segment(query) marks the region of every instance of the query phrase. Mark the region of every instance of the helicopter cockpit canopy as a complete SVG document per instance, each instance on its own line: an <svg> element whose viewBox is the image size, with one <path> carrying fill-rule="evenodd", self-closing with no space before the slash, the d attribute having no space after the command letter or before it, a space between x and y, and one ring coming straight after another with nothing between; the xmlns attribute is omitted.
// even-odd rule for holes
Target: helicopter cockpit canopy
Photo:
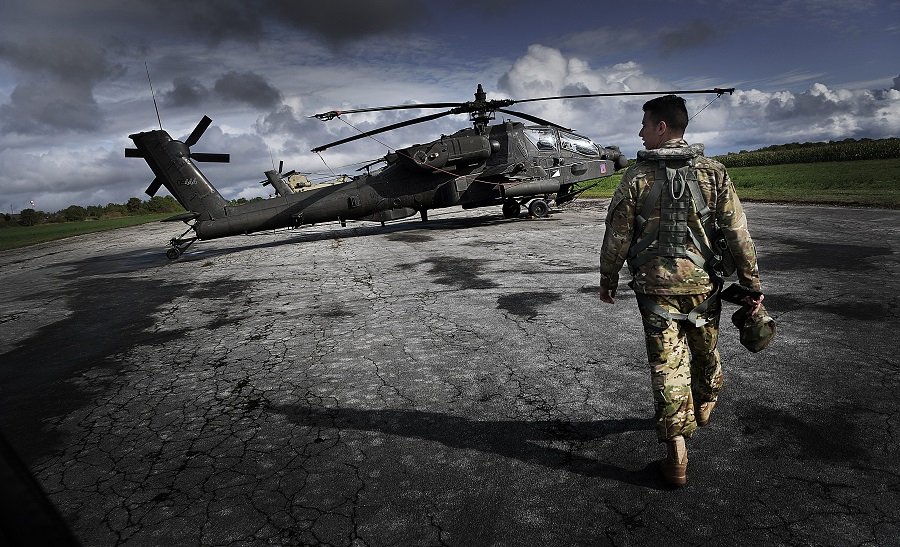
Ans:
<svg viewBox="0 0 900 547"><path fill-rule="evenodd" d="M527 138L541 151L553 151L566 150L583 156L592 157L597 157L601 155L599 147L586 137L568 132L546 127L535 126L525 128L524 132Z"/></svg>

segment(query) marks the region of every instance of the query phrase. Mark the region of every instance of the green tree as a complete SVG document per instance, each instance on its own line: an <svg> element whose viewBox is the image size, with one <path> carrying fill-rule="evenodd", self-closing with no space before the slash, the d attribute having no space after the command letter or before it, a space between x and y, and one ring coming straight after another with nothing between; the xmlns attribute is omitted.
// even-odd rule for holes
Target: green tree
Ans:
<svg viewBox="0 0 900 547"><path fill-rule="evenodd" d="M143 203L140 199L136 197L132 197L126 202L125 206L127 210L130 214L134 214L139 212L143 204Z"/></svg>
<svg viewBox="0 0 900 547"><path fill-rule="evenodd" d="M146 209L150 212L154 213L171 212L178 211L180 207L177 202L170 196L163 197L161 196L153 196L146 204Z"/></svg>
<svg viewBox="0 0 900 547"><path fill-rule="evenodd" d="M87 215L87 212L85 208L77 205L72 205L62 211L64 217L66 221L70 222L77 221L81 221L85 219Z"/></svg>
<svg viewBox="0 0 900 547"><path fill-rule="evenodd" d="M36 210L28 208L21 211L19 215L19 224L26 226L33 226L39 222L39 217Z"/></svg>

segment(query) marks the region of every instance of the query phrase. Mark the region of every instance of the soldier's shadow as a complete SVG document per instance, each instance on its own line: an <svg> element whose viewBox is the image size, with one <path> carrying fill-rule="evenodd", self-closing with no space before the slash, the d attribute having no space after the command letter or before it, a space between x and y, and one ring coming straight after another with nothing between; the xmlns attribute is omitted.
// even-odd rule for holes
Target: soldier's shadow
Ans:
<svg viewBox="0 0 900 547"><path fill-rule="evenodd" d="M436 442L452 448L476 450L555 469L561 469L585 476L603 478L655 489L665 489L653 462L636 471L578 454L589 443L610 435L634 431L653 430L652 420L633 418L578 422L562 421L479 421L451 415L430 412L398 410L367 410L332 408L318 408L288 405L270 408L299 425L321 430L319 441L327 440L329 429L342 430L376 431L387 434Z"/></svg>

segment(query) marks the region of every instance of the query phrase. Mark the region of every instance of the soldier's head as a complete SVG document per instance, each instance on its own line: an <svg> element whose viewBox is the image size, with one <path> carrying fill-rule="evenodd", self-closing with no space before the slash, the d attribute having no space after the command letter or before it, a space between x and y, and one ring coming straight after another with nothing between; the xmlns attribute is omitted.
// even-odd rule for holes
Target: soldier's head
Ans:
<svg viewBox="0 0 900 547"><path fill-rule="evenodd" d="M682 138L688 124L688 115L684 99L675 95L665 95L646 102L643 106L644 115L642 121L642 128L638 135L642 138L646 149L654 149L671 139Z"/></svg>

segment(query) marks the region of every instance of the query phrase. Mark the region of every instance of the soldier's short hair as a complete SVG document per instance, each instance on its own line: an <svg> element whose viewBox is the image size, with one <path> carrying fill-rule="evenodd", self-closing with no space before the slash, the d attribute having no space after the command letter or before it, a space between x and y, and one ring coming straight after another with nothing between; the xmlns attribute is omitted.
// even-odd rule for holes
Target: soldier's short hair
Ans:
<svg viewBox="0 0 900 547"><path fill-rule="evenodd" d="M670 128L676 131L684 132L689 122L685 101L683 98L671 94L652 99L646 102L643 106L643 111L649 114L651 120L657 125L660 121L665 121Z"/></svg>

